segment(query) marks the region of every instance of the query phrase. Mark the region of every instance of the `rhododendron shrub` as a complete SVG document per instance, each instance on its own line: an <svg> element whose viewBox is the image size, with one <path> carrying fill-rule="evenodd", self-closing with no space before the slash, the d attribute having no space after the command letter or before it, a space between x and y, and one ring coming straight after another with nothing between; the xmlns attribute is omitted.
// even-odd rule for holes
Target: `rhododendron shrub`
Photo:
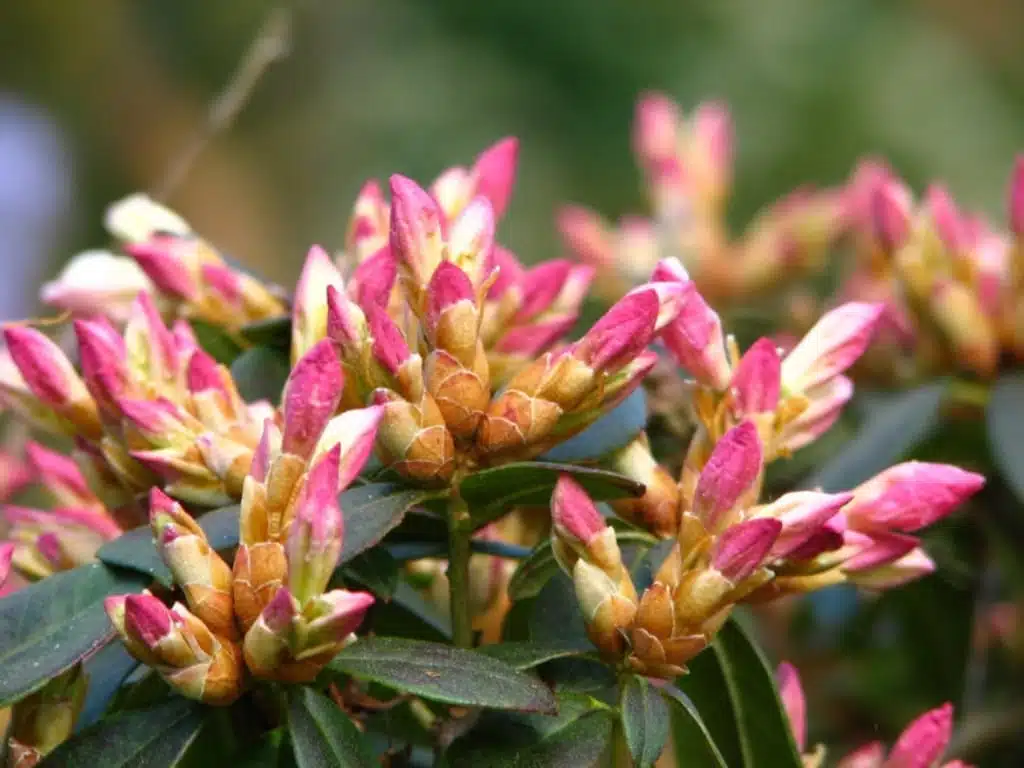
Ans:
<svg viewBox="0 0 1024 768"><path fill-rule="evenodd" d="M310 248L294 291L268 285L227 259L178 215L140 194L118 202L108 212L112 249L82 253L42 292L43 301L72 315L66 335L24 322L6 326L0 369L0 404L41 438L2 453L0 577L13 585L0 604L0 705L11 707L7 752L10 765L239 763L318 765L652 765L673 755L680 765L817 766L821 752L805 753L805 707L794 670L783 666L777 686L749 620L766 609L838 584L875 594L911 583L938 568L922 535L982 490L983 476L952 464L898 457L845 484L778 489L769 476L831 431L854 393L854 368L876 339L891 332L892 303L871 293L837 304L790 344L771 337L739 339L714 306L772 284L763 259L812 265L848 212L839 193L782 203L739 242L723 236L721 217L731 171L731 127L723 107L703 107L687 122L664 100L650 96L640 106L636 141L661 219L674 221L687 255L635 260L626 278L593 221L578 209L562 216L565 231L586 261L521 259L499 243L500 221L511 197L519 144L507 138L426 186L399 174L361 188L340 249ZM950 708L925 714L890 750L866 746L843 765L936 765L953 728ZM644 382L655 373L676 383L673 405L690 427L665 453L651 440ZM886 179L872 194L874 230L890 248L910 247L909 211ZM615 298L591 326L572 334L594 279ZM723 284L713 261L734 256L741 267ZM639 248L641 226L623 223L622 239Z"/></svg>

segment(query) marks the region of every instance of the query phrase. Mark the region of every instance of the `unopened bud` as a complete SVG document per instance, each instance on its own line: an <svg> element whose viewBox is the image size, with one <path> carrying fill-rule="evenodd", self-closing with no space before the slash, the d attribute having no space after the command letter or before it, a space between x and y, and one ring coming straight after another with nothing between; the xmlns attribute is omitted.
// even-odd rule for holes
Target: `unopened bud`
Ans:
<svg viewBox="0 0 1024 768"><path fill-rule="evenodd" d="M154 235L172 235L183 237L191 234L191 229L184 219L169 209L155 202L145 194L137 193L120 200L108 207L104 221L106 229L117 238L128 243L145 241Z"/></svg>
<svg viewBox="0 0 1024 768"><path fill-rule="evenodd" d="M635 597L631 600L621 594L619 587L605 572L581 558L574 567L573 574L576 595L583 615L588 636L603 655L609 658L618 658L625 648L624 631L629 627L635 617L637 608Z"/></svg>
<svg viewBox="0 0 1024 768"><path fill-rule="evenodd" d="M286 547L289 568L288 587L300 604L324 591L342 552L343 522L342 512L337 500L340 453L340 446L336 446L318 460L309 473L295 508L295 516L289 531Z"/></svg>
<svg viewBox="0 0 1024 768"><path fill-rule="evenodd" d="M760 518L739 523L728 528L718 537L712 552L711 565L733 584L737 584L745 579L761 566L765 560L783 527L781 521L771 518Z"/></svg>
<svg viewBox="0 0 1024 768"><path fill-rule="evenodd" d="M644 485L645 489L644 495L638 499L627 499L610 502L617 514L663 538L674 536L678 531L680 523L681 498L678 486L669 473L659 465L648 448L645 437L640 436L610 458L610 466L616 471Z"/></svg>
<svg viewBox="0 0 1024 768"><path fill-rule="evenodd" d="M693 513L704 525L709 532L715 533L732 524L735 509L752 501L756 496L763 467L763 456L761 442L753 422L746 421L728 431L714 448L698 479L693 501Z"/></svg>
<svg viewBox="0 0 1024 768"><path fill-rule="evenodd" d="M68 263L55 280L47 283L41 289L41 299L45 304L81 316L103 315L121 324L127 320L131 304L138 293L153 290L153 285L141 269L130 259L113 255L109 251L93 250L77 254Z"/></svg>
<svg viewBox="0 0 1024 768"><path fill-rule="evenodd" d="M443 244L441 228L442 213L433 198L412 180L400 175L394 175L389 179L392 198L391 225L389 242L391 251L413 278L417 287L424 287L443 258Z"/></svg>
<svg viewBox="0 0 1024 768"><path fill-rule="evenodd" d="M328 329L328 313L327 296L328 286L333 286L336 290L345 291L344 281L341 274L328 255L320 246L314 246L308 253L304 267L297 284L293 301L291 350L293 362L297 361L319 341L327 337Z"/></svg>
<svg viewBox="0 0 1024 768"><path fill-rule="evenodd" d="M282 395L284 428L282 447L284 451L305 458L310 456L321 434L338 407L344 382L341 366L331 341L325 339L318 342L300 359L291 372Z"/></svg>
<svg viewBox="0 0 1024 768"><path fill-rule="evenodd" d="M805 392L845 372L863 354L871 339L884 305L855 302L849 302L829 312L821 318L792 351L787 354L782 363L782 385L791 392Z"/></svg>
<svg viewBox="0 0 1024 768"><path fill-rule="evenodd" d="M384 414L378 433L378 447L382 460L399 472L415 480L426 482L446 481L454 470L454 441L441 412L432 396L426 392L417 404L405 400L392 390L378 389L374 394L374 403L383 407Z"/></svg>
<svg viewBox="0 0 1024 768"><path fill-rule="evenodd" d="M485 150L477 157L471 172L476 182L476 193L487 199L492 207L494 217L499 218L504 214L511 196L516 174L519 144L517 138L509 137L500 140Z"/></svg>
<svg viewBox="0 0 1024 768"><path fill-rule="evenodd" d="M761 338L751 346L743 356L732 375L731 386L737 413L748 416L764 413L774 413L779 403L781 376L781 363L775 343L767 338Z"/></svg>

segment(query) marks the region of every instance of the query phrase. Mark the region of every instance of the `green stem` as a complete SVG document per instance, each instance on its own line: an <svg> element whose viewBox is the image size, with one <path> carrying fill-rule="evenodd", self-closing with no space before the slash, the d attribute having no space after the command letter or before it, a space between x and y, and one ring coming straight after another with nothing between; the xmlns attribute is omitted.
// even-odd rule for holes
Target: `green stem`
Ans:
<svg viewBox="0 0 1024 768"><path fill-rule="evenodd" d="M471 554L472 523L468 506L456 491L449 500L449 536L448 571L451 623L454 643L457 647L472 648L473 638L471 623L469 592L470 587L469 562Z"/></svg>

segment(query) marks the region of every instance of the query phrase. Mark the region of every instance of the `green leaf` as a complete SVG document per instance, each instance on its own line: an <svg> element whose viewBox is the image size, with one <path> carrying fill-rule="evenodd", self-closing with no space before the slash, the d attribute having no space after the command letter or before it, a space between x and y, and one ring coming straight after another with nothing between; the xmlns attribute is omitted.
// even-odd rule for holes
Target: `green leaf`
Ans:
<svg viewBox="0 0 1024 768"><path fill-rule="evenodd" d="M475 527L479 528L500 517L516 505L548 505L556 482L561 473L571 474L596 501L643 495L644 486L626 477L610 471L588 467L545 462L520 462L479 471L466 477L460 487L460 494L469 506Z"/></svg>
<svg viewBox="0 0 1024 768"><path fill-rule="evenodd" d="M138 661L128 654L121 642L112 642L88 659L83 665L88 681L87 693L82 711L76 722L76 730L81 730L99 720L122 685L139 665Z"/></svg>
<svg viewBox="0 0 1024 768"><path fill-rule="evenodd" d="M609 713L604 711L595 711L576 719L536 743L513 751L505 748L486 748L465 752L453 757L450 761L451 768L582 768L601 764L601 760L608 754L612 731L612 719Z"/></svg>
<svg viewBox="0 0 1024 768"><path fill-rule="evenodd" d="M728 768L726 761L717 747L709 731L695 705L687 696L672 685L666 685L661 690L675 706L671 709L672 737L677 767L682 768Z"/></svg>
<svg viewBox="0 0 1024 768"><path fill-rule="evenodd" d="M539 680L504 663L475 652L434 643L398 638L375 637L362 639L341 651L328 666L335 671L412 693L431 700L452 704L524 711L555 712L556 703L551 693Z"/></svg>
<svg viewBox="0 0 1024 768"><path fill-rule="evenodd" d="M647 408L645 394L643 388L638 388L619 405L583 431L539 457L541 461L562 462L570 463L574 462L597 461L626 446L644 429L647 419Z"/></svg>
<svg viewBox="0 0 1024 768"><path fill-rule="evenodd" d="M593 646L587 635L582 613L577 600L573 581L563 572L559 571L545 585L533 602L533 610L529 622L530 641L539 644L550 644L557 643L574 646L583 651L593 650Z"/></svg>
<svg viewBox="0 0 1024 768"><path fill-rule="evenodd" d="M107 564L122 567L146 574L165 586L170 587L173 583L173 576L160 557L153 542L151 527L147 524L132 530L101 547L97 554L98 559ZM229 549L237 545L239 533L238 524L239 506L233 505L210 511L197 518L197 522L206 534L211 546L216 550Z"/></svg>
<svg viewBox="0 0 1024 768"><path fill-rule="evenodd" d="M254 346L264 346L284 350L289 350L291 343L291 318L286 315L253 322L242 326L239 330L241 337Z"/></svg>
<svg viewBox="0 0 1024 768"><path fill-rule="evenodd" d="M746 768L802 768L802 761L794 741L789 721L778 694L772 671L762 653L735 619L730 619L719 632L713 644L714 651L719 660L738 727L741 750Z"/></svg>
<svg viewBox="0 0 1024 768"><path fill-rule="evenodd" d="M264 346L258 346L245 351L234 360L230 368L231 374L237 385L240 394L246 402L265 400L274 405L278 404L290 370L287 353Z"/></svg>
<svg viewBox="0 0 1024 768"><path fill-rule="evenodd" d="M701 721L710 735L713 743L718 749L726 766L739 768L744 765L737 722L731 698L726 694L728 689L724 672L718 656L710 647L696 656L688 665L688 674L676 680L676 684L695 706ZM673 720L678 728L678 717Z"/></svg>
<svg viewBox="0 0 1024 768"><path fill-rule="evenodd" d="M880 398L869 407L859 429L845 445L842 451L801 484L807 488L820 488L832 492L848 489L860 484L904 457L928 436L938 422L940 408L947 385L946 380L939 380L910 391Z"/></svg>
<svg viewBox="0 0 1024 768"><path fill-rule="evenodd" d="M391 599L387 602L379 601L372 606L369 616L365 624L372 627L375 632L382 635L391 635L438 642L451 641L451 629L449 617L438 612L436 608L430 604L405 580L401 579Z"/></svg>
<svg viewBox="0 0 1024 768"><path fill-rule="evenodd" d="M992 457L1004 480L1012 488L1018 499L1024 500L1024 434L1024 371L1002 374L993 387L986 411L987 432Z"/></svg>
<svg viewBox="0 0 1024 768"><path fill-rule="evenodd" d="M294 757L299 768L371 768L378 765L362 734L340 708L330 699L308 687L294 687L289 690L288 703L288 725Z"/></svg>
<svg viewBox="0 0 1024 768"><path fill-rule="evenodd" d="M389 600L394 594L400 579L400 565L382 546L368 550L357 556L335 573L341 576L344 582L354 582L369 590L379 597Z"/></svg>
<svg viewBox="0 0 1024 768"><path fill-rule="evenodd" d="M499 644L487 645L480 648L479 652L503 662L521 671L533 668L551 660L580 655L581 648L568 644L520 642L508 642Z"/></svg>
<svg viewBox="0 0 1024 768"><path fill-rule="evenodd" d="M114 632L103 609L103 599L110 595L142 591L149 579L127 571L116 571L96 563L51 576L0 600L0 706L6 706L39 689L50 679L63 672L110 640Z"/></svg>
<svg viewBox="0 0 1024 768"><path fill-rule="evenodd" d="M197 340L204 351L211 355L219 363L230 366L242 351L242 347L221 328L217 326L198 319L191 319L190 323Z"/></svg>
<svg viewBox="0 0 1024 768"><path fill-rule="evenodd" d="M180 765L202 728L204 721L204 709L196 703L177 696L151 708L127 712L104 720L74 736L46 758L42 764L46 768L82 768L86 766L108 768L152 766L169 767Z"/></svg>
<svg viewBox="0 0 1024 768"><path fill-rule="evenodd" d="M386 483L375 483L349 489L341 494L339 501L345 517L344 546L340 563L345 563L360 553L376 544L401 523L407 511L433 494L419 489L403 489L398 486Z"/></svg>
<svg viewBox="0 0 1024 768"><path fill-rule="evenodd" d="M625 739L636 768L650 768L658 760L668 739L670 722L669 708L664 698L645 678L635 675L630 677L623 688L620 704L621 717Z"/></svg>

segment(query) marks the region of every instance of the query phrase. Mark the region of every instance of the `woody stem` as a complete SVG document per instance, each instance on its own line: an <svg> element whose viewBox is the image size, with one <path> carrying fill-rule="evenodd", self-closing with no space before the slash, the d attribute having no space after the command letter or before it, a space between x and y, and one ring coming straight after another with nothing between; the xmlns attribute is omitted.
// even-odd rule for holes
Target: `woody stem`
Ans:
<svg viewBox="0 0 1024 768"><path fill-rule="evenodd" d="M473 639L469 606L469 562L471 554L472 523L468 506L455 492L449 500L448 516L449 534L449 557L447 575L449 583L450 611L453 639L456 646L466 648L472 647Z"/></svg>

